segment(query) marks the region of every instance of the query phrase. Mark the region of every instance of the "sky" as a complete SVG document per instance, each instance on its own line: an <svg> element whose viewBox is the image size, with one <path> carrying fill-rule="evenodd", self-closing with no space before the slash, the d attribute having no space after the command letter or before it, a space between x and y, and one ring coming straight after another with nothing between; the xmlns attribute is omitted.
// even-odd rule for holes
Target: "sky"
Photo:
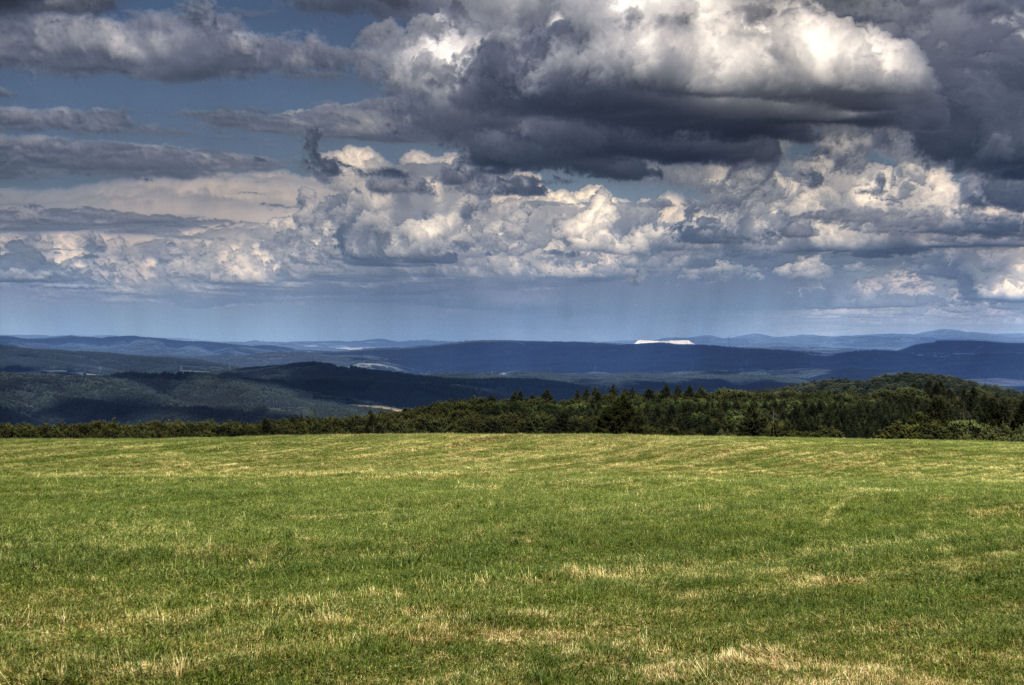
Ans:
<svg viewBox="0 0 1024 685"><path fill-rule="evenodd" d="M138 335L225 340L492 339L619 340L705 335L908 332L945 328L998 332L1024 332L1024 10L1017 0L268 0L253 1L0 0L0 334Z"/></svg>

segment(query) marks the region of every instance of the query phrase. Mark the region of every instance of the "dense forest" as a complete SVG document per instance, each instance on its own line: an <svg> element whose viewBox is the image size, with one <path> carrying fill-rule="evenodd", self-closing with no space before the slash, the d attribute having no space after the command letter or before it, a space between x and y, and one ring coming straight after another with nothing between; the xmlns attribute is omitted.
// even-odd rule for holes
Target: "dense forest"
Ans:
<svg viewBox="0 0 1024 685"><path fill-rule="evenodd" d="M528 398L518 391L508 399L480 398L441 402L400 411L383 411L360 416L324 418L302 417L267 419L258 422L160 421L131 424L103 421L75 424L0 424L0 437L147 437L317 433L416 432L581 432L691 434L1024 440L1024 393L942 376L902 374L862 381L825 381L767 391L717 390L711 393L699 388L664 387L659 391L585 390L566 400L555 400L548 392Z"/></svg>

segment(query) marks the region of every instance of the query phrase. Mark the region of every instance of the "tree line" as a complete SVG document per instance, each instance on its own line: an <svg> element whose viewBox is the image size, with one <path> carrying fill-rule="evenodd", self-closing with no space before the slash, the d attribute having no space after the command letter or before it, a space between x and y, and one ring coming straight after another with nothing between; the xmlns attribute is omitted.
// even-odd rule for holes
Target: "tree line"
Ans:
<svg viewBox="0 0 1024 685"><path fill-rule="evenodd" d="M640 392L612 388L581 391L568 400L555 400L550 393L529 397L517 392L507 399L481 398L441 402L410 409L349 417L301 417L265 419L259 422L161 421L134 423L99 421L77 424L0 424L0 437L144 437L225 436L275 434L452 432L475 433L631 433L737 435L1024 440L1024 393L941 376L901 374L864 381L830 380L764 391L684 389L678 386Z"/></svg>

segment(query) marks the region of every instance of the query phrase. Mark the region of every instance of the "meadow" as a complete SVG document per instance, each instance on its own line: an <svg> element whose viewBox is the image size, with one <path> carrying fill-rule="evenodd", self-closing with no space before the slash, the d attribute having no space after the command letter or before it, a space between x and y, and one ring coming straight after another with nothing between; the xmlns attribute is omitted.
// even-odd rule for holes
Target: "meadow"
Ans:
<svg viewBox="0 0 1024 685"><path fill-rule="evenodd" d="M1024 682L1024 447L997 442L595 435L435 435L413 434L158 439L4 440L0 448L0 683L84 682L549 683L1001 683Z"/></svg>

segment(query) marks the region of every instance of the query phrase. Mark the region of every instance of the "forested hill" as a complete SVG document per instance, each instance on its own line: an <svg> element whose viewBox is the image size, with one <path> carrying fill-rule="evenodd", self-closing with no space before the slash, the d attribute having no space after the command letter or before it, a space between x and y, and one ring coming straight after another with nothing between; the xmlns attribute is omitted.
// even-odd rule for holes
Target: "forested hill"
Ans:
<svg viewBox="0 0 1024 685"><path fill-rule="evenodd" d="M255 367L220 373L125 373L92 376L34 373L0 373L0 423L66 423L116 419L124 423L157 420L179 420L254 421L295 416L343 416L366 412L371 407L410 407L443 400L485 396L506 397L517 391L535 395L548 390L560 397L570 397L583 386L530 378L443 378L337 366L319 363L300 363L281 366Z"/></svg>
<svg viewBox="0 0 1024 685"><path fill-rule="evenodd" d="M852 437L887 437L1024 439L1024 393L943 376L900 374L863 381L822 381L768 391L670 389L666 386L659 392L586 391L565 402L547 397L526 398L519 395L504 401L481 399L439 403L394 414L355 417L347 421L347 430L385 432L623 432L678 434L817 435Z"/></svg>
<svg viewBox="0 0 1024 685"><path fill-rule="evenodd" d="M862 381L824 381L768 391L713 390L664 386L658 391L581 390L568 399L558 400L548 391L530 397L516 391L509 399L476 398L439 402L398 412L384 412L358 416L266 418L259 422L193 422L171 421L128 424L101 421L74 425L0 424L0 437L42 437L232 435L264 433L391 432L562 432L773 435L854 437L1024 440L1024 393L941 376L901 374Z"/></svg>

